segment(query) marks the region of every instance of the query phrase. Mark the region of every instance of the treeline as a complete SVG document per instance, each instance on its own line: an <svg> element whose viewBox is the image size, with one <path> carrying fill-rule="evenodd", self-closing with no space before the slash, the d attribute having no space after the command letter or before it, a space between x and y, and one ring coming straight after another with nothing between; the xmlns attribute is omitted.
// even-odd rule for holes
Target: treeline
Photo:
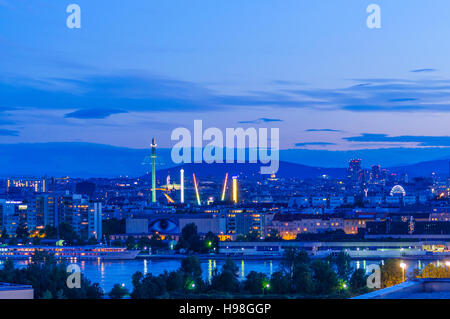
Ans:
<svg viewBox="0 0 450 319"><path fill-rule="evenodd" d="M157 276L150 274L144 275L140 272L136 272L132 278L133 289L130 296L137 299L162 298L216 298L239 297L243 298L267 295L274 297L309 298L347 298L351 296L367 292L366 282L367 278L364 269L353 270L350 264L351 260L345 252L333 257L331 256L325 260L311 260L306 251L286 250L280 269L269 277L263 273L251 271L244 280L239 281L239 268L231 259L227 259L220 271L216 269L213 274L211 280L203 280L200 260L195 256L190 256L183 259L180 268L176 271L166 272ZM111 297L121 297L119 294Z"/></svg>
<svg viewBox="0 0 450 319"><path fill-rule="evenodd" d="M0 282L30 285L34 288L34 298L41 299L98 299L103 297L103 291L97 282L93 284L81 274L80 281L80 288L69 288L67 284L67 280L70 274L67 271L67 264L64 262L58 262L53 255L45 252L36 251L32 257L30 263L24 268L15 268L12 260L5 260L3 267L0 271Z"/></svg>

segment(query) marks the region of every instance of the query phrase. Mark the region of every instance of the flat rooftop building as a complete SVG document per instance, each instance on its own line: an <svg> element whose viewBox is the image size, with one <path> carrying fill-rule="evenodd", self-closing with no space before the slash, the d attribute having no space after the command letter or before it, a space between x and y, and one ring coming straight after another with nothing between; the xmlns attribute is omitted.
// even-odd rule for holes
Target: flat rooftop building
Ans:
<svg viewBox="0 0 450 319"><path fill-rule="evenodd" d="M24 285L5 283L1 283L0 281L0 299L33 299L34 297L34 291L31 285Z"/></svg>
<svg viewBox="0 0 450 319"><path fill-rule="evenodd" d="M378 290L374 292L366 294L353 298L354 299L450 299L450 279L418 279L409 281L387 288Z"/></svg>

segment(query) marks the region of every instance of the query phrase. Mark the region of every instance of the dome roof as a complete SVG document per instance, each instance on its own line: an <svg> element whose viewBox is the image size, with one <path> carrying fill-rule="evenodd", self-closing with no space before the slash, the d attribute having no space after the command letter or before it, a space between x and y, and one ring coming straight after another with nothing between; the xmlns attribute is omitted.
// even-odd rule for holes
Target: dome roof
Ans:
<svg viewBox="0 0 450 319"><path fill-rule="evenodd" d="M391 189L390 194L391 196L400 195L405 196L406 194L405 190L404 189L401 185L396 185Z"/></svg>

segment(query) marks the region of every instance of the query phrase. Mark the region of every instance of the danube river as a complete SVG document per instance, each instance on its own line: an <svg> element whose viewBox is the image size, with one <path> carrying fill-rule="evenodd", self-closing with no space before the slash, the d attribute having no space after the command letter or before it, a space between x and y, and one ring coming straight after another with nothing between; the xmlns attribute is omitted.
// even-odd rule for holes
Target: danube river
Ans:
<svg viewBox="0 0 450 319"><path fill-rule="evenodd" d="M91 281L99 283L105 292L109 292L115 283L122 284L131 291L132 289L131 278L134 273L139 271L144 274L151 273L155 275L176 270L180 267L181 259L156 259L152 260L148 259L138 259L134 260L114 261L78 261L77 263L80 267L83 274ZM234 260L239 268L239 276L242 280L251 271L261 272L270 275L280 269L280 260L269 260L265 261L259 260L243 259L245 260ZM211 279L215 267L220 270L225 261L222 259L206 259L201 261L204 279ZM421 269L431 262L438 265L443 262L436 261L405 260L409 274L416 268ZM384 263L384 260L353 260L352 264L354 268L361 268L366 269L368 265ZM25 267L28 261L17 261L16 265L20 267Z"/></svg>

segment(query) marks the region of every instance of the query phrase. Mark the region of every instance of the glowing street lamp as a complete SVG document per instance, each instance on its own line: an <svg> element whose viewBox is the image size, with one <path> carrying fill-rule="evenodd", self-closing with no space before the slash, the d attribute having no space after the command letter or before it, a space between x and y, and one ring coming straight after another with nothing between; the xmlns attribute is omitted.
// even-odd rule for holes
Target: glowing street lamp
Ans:
<svg viewBox="0 0 450 319"><path fill-rule="evenodd" d="M407 267L407 265L403 262L400 263L400 268L402 268L402 280L404 283L405 279L405 271Z"/></svg>
<svg viewBox="0 0 450 319"><path fill-rule="evenodd" d="M450 261L445 261L445 265L448 267L450 267Z"/></svg>

